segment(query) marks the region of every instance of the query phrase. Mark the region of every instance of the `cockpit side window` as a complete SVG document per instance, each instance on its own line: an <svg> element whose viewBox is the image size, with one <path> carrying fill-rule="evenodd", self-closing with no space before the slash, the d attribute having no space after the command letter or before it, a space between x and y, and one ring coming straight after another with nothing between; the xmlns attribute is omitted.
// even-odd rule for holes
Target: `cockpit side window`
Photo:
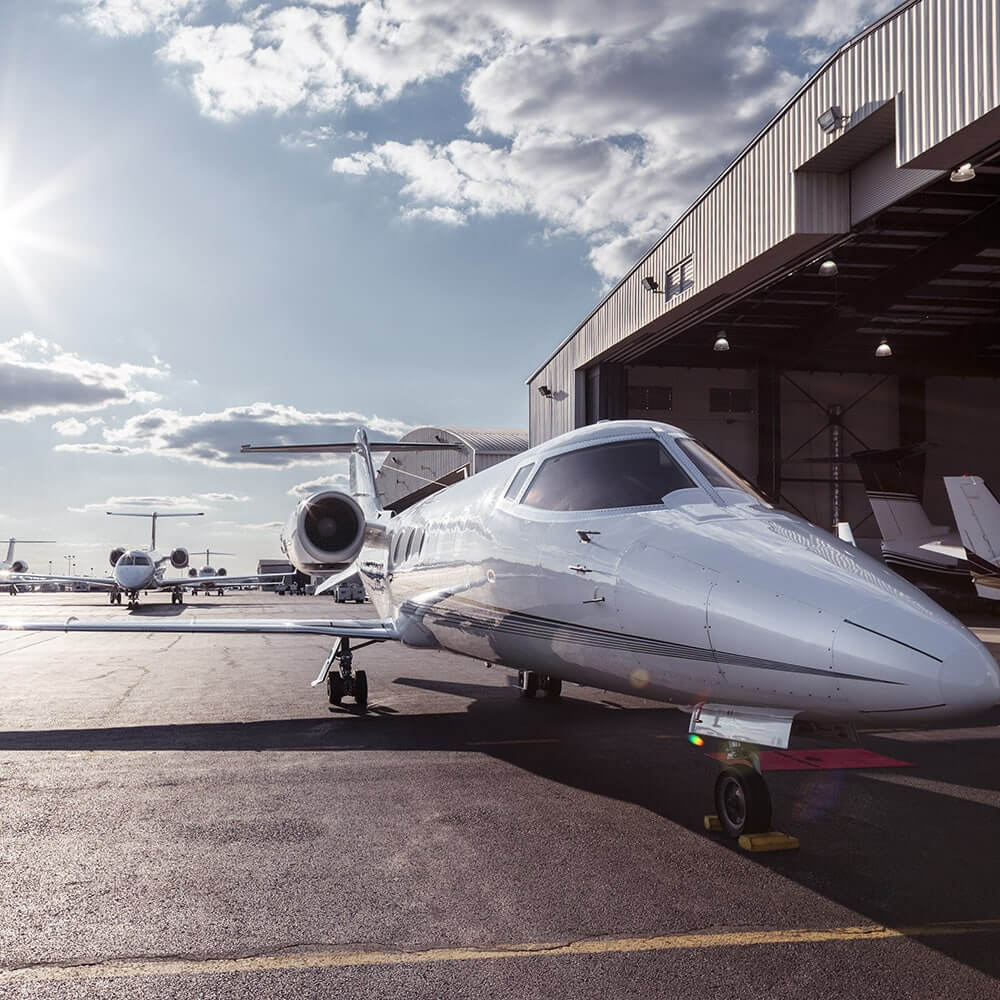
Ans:
<svg viewBox="0 0 1000 1000"><path fill-rule="evenodd" d="M520 490L534 466L532 464L528 464L519 469L511 482L504 495L506 499L515 500Z"/></svg>
<svg viewBox="0 0 1000 1000"><path fill-rule="evenodd" d="M730 467L717 455L701 443L690 438L674 438L677 444L713 487L739 490L749 495L762 505L770 507L770 502L745 478Z"/></svg>
<svg viewBox="0 0 1000 1000"><path fill-rule="evenodd" d="M524 495L521 504L538 509L565 511L609 509L660 505L665 496L675 491L692 487L694 483L657 440L647 438L607 443L554 456L543 462Z"/></svg>
<svg viewBox="0 0 1000 1000"><path fill-rule="evenodd" d="M120 557L118 561L117 566L130 566L134 565L134 560L133 556L127 554Z"/></svg>

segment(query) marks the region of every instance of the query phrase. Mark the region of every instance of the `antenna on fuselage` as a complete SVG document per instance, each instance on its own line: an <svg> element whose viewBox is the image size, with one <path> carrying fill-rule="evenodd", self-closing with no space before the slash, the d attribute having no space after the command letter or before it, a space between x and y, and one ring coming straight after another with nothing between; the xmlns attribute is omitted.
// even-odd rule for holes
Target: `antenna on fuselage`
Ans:
<svg viewBox="0 0 1000 1000"><path fill-rule="evenodd" d="M156 522L158 517L185 517L204 516L204 512L185 513L175 512L167 513L153 512L149 513L115 512L107 511L108 516L118 516L147 517L152 519L151 542L150 551L155 551L156 547Z"/></svg>

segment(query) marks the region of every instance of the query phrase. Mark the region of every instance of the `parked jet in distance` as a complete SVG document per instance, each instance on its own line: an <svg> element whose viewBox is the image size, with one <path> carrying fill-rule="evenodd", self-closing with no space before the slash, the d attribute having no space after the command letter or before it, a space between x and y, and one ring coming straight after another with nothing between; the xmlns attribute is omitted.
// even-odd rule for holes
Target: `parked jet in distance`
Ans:
<svg viewBox="0 0 1000 1000"><path fill-rule="evenodd" d="M942 542L930 542L923 547L929 551L958 560L967 567L977 594L984 599L1000 601L1000 503L982 478L975 476L944 477L945 486L957 525L960 544L952 545Z"/></svg>
<svg viewBox="0 0 1000 1000"><path fill-rule="evenodd" d="M289 556L307 570L346 576L358 571L380 617L376 620L190 620L5 623L5 629L328 635L336 640L314 684L324 683L333 704L350 694L362 709L368 698L367 674L352 667L356 651L375 642L397 641L414 648L445 650L517 671L523 695L559 695L564 680L686 707L692 737L724 740L725 760L715 786L716 812L729 836L769 829L772 805L754 747L788 747L794 723L843 728L857 723L936 724L985 709L1000 701L1000 670L987 649L961 623L885 566L797 516L775 509L723 461L677 427L646 421L603 422L566 433L436 493L393 517L377 498L371 450L362 430L353 445L282 446L244 451L351 451L351 490L319 493L297 507L286 543Z"/></svg>
<svg viewBox="0 0 1000 1000"><path fill-rule="evenodd" d="M961 542L957 531L951 527L931 524L922 504L924 447L915 446L896 449L859 452L851 456L858 466L872 510L882 536L881 548L886 565L931 595L944 601L975 599L968 566L961 554Z"/></svg>
<svg viewBox="0 0 1000 1000"><path fill-rule="evenodd" d="M156 552L156 522L159 517L202 517L204 513L124 513L107 511L108 516L147 517L152 521L151 543L149 549L129 549L119 546L112 549L109 558L113 573L107 577L63 576L22 573L12 573L7 576L13 586L19 583L33 584L52 583L83 585L108 591L109 603L121 605L124 595L131 610L138 606L140 592L153 591L170 591L172 604L182 604L185 588L208 590L224 580L228 585L255 584L276 578L255 575L246 577L214 576L166 578L164 574L168 566L178 569L184 569L189 563L188 551L182 547L174 548L167 555Z"/></svg>
<svg viewBox="0 0 1000 1000"><path fill-rule="evenodd" d="M227 577L227 570L221 566L217 571L211 565L212 550L205 549L205 565L199 570L192 567L189 571L189 576L214 579ZM207 580L203 590L207 596L211 588L216 590L217 596L223 596L224 591L221 583L216 587L214 583ZM234 553L216 551L215 555L233 556ZM193 595L197 596L199 587L196 583L192 590ZM201 550L194 554L200 554Z"/></svg>
<svg viewBox="0 0 1000 1000"><path fill-rule="evenodd" d="M25 573L29 570L28 562L23 559L14 559L14 553L16 544L28 545L33 544L55 544L51 541L26 540L10 537L8 543L6 558L0 561L0 577L12 573ZM16 583L9 583L9 592L11 596L16 596L18 592Z"/></svg>

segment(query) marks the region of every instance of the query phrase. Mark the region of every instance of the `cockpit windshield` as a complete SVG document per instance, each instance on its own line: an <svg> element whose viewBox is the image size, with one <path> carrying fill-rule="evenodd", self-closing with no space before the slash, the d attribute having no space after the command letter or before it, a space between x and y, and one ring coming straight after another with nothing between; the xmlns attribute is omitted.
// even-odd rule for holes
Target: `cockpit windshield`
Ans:
<svg viewBox="0 0 1000 1000"><path fill-rule="evenodd" d="M119 559L116 566L121 567L134 565L134 557L130 554L124 554Z"/></svg>
<svg viewBox="0 0 1000 1000"><path fill-rule="evenodd" d="M120 557L116 565L120 567L129 566L144 566L148 567L152 565L150 557L141 553L126 553Z"/></svg>
<svg viewBox="0 0 1000 1000"><path fill-rule="evenodd" d="M762 505L772 507L771 503L746 479L730 467L717 455L701 443L691 438L679 437L674 439L683 452L687 455L712 486L719 488L740 490Z"/></svg>
<svg viewBox="0 0 1000 1000"><path fill-rule="evenodd" d="M559 454L544 460L520 502L529 507L555 511L598 510L661 505L666 495L695 485L658 440L644 438L604 443Z"/></svg>

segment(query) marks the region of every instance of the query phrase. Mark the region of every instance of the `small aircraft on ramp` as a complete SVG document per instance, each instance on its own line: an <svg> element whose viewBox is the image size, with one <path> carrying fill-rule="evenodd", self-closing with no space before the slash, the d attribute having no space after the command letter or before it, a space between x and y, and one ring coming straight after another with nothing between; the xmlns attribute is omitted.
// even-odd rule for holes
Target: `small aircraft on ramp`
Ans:
<svg viewBox="0 0 1000 1000"><path fill-rule="evenodd" d="M14 557L15 546L19 543L23 545L40 544L55 544L51 541L26 540L10 537L8 543L6 558L0 561L0 577L14 573L26 573L29 567L27 562L23 559ZM16 596L18 592L16 583L9 583L9 592L11 596Z"/></svg>
<svg viewBox="0 0 1000 1000"><path fill-rule="evenodd" d="M123 597L127 598L128 608L134 609L138 606L140 593L150 591L170 591L172 604L183 604L185 588L195 590L218 586L223 580L227 585L258 584L275 578L255 575L246 577L206 576L167 578L164 574L168 566L181 570L189 564L189 553L184 547L176 547L166 554L156 552L156 524L159 517L202 517L204 513L140 513L107 511L108 516L135 517L149 517L152 523L151 543L148 549L129 549L119 546L112 549L109 555L112 571L111 575L103 577L59 576L11 572L4 577L14 587L20 583L32 584L55 583L86 586L108 591L109 603L121 605Z"/></svg>
<svg viewBox="0 0 1000 1000"><path fill-rule="evenodd" d="M396 641L412 647L446 650L517 671L522 694L558 696L565 681L667 702L689 711L691 737L723 740L725 760L715 786L716 811L730 837L769 830L772 806L755 747L787 747L794 723L847 727L857 723L936 724L988 708L1000 701L1000 670L987 648L954 618L885 566L795 515L774 509L749 483L680 428L648 421L609 421L571 431L436 493L395 516L383 509L376 492L372 452L400 446L370 445L362 429L353 444L245 447L244 451L351 452L351 489L318 493L298 505L282 538L288 556L301 568L339 578L358 572L380 617L375 620L196 620L2 623L4 629L328 635L334 644L314 684L324 684L333 704L350 695L361 708L368 702L367 674L352 667L354 654L375 642Z"/></svg>

